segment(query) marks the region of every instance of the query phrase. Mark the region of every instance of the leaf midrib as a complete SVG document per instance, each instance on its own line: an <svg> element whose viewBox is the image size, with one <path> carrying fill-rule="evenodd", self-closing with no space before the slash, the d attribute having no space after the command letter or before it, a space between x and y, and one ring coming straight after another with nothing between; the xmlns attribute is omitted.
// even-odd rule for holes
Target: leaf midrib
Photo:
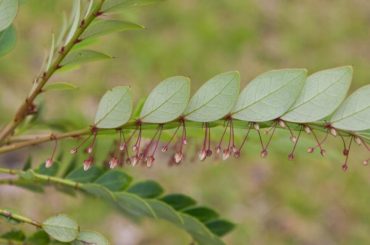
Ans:
<svg viewBox="0 0 370 245"><path fill-rule="evenodd" d="M364 108L360 110L350 114L335 121L332 121L332 123L338 122L353 116L354 115L355 115L364 111L368 109L369 107L370 109L370 105L369 105Z"/></svg>
<svg viewBox="0 0 370 245"><path fill-rule="evenodd" d="M121 98L119 100L111 109L111 110L108 111L99 121L95 123L97 125L107 117L117 106L124 98L128 90L126 88L124 94L122 94Z"/></svg>

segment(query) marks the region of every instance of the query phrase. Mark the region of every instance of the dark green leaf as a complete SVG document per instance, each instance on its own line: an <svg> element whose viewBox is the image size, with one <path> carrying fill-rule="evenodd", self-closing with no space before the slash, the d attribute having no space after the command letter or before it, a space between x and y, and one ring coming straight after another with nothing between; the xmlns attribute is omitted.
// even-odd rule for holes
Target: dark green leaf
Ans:
<svg viewBox="0 0 370 245"><path fill-rule="evenodd" d="M218 213L211 209L206 207L196 207L192 208L189 208L182 211L196 218L202 222L204 223L215 219L219 217Z"/></svg>
<svg viewBox="0 0 370 245"><path fill-rule="evenodd" d="M99 168L95 166L92 167L86 171L82 168L84 167L80 167L70 172L65 178L76 182L83 183L93 182L96 179L101 175L103 171Z"/></svg>
<svg viewBox="0 0 370 245"><path fill-rule="evenodd" d="M149 217L156 218L156 217L155 213L151 207L145 200L141 198L136 195L124 192L116 192L115 195L117 204L126 212L137 217L147 216Z"/></svg>
<svg viewBox="0 0 370 245"><path fill-rule="evenodd" d="M160 196L163 192L163 188L156 182L151 180L147 180L147 181L138 182L127 189L127 192L129 192L137 195L143 198L154 198Z"/></svg>
<svg viewBox="0 0 370 245"><path fill-rule="evenodd" d="M26 171L32 167L32 158L29 156L27 159L25 164L22 169L24 171Z"/></svg>
<svg viewBox="0 0 370 245"><path fill-rule="evenodd" d="M88 184L83 184L81 187L81 189L94 196L102 199L109 202L114 202L115 200L115 198L113 194L110 190L103 186L98 184L86 183Z"/></svg>
<svg viewBox="0 0 370 245"><path fill-rule="evenodd" d="M10 231L5 233L0 236L2 238L10 240L20 241L24 241L26 237L23 231L19 230L12 230Z"/></svg>
<svg viewBox="0 0 370 245"><path fill-rule="evenodd" d="M42 163L35 171L36 173L49 176L54 176L58 173L60 166L59 162L54 162L51 167L47 168L46 169L45 163Z"/></svg>
<svg viewBox="0 0 370 245"><path fill-rule="evenodd" d="M235 228L235 226L234 224L230 222L225 220L218 219L206 223L206 225L211 231L213 233L220 237L225 235L231 231Z"/></svg>
<svg viewBox="0 0 370 245"><path fill-rule="evenodd" d="M49 235L44 231L42 230L40 230L31 235L30 237L26 239L26 244L31 245L48 245L50 241Z"/></svg>
<svg viewBox="0 0 370 245"><path fill-rule="evenodd" d="M176 210L181 210L194 205L196 204L196 201L192 198L188 196L181 194L170 194L161 198L161 200L165 202L171 206Z"/></svg>
<svg viewBox="0 0 370 245"><path fill-rule="evenodd" d="M183 223L182 217L177 213L175 209L172 208L172 207L165 203L157 200L155 199L149 199L151 200L147 200L147 202L153 210L157 217L158 218L163 219L178 225L184 224Z"/></svg>
<svg viewBox="0 0 370 245"><path fill-rule="evenodd" d="M97 179L95 181L96 184L99 184L104 186L110 190L113 191L120 191L125 189L130 183L132 179L132 177L123 172L119 170L109 170Z"/></svg>

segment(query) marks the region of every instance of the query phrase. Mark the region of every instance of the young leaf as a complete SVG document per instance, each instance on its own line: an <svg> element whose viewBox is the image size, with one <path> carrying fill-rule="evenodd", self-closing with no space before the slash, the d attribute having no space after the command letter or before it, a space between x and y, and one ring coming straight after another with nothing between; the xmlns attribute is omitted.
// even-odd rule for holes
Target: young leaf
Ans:
<svg viewBox="0 0 370 245"><path fill-rule="evenodd" d="M13 26L9 26L8 28L2 31L0 31L0 57L3 56L8 53L15 47L16 41L16 34L15 30Z"/></svg>
<svg viewBox="0 0 370 245"><path fill-rule="evenodd" d="M137 195L143 198L154 198L159 196L163 193L163 189L157 182L150 180L145 181L139 182L133 185L129 188L126 191Z"/></svg>
<svg viewBox="0 0 370 245"><path fill-rule="evenodd" d="M91 50L79 50L74 52L70 53L66 56L61 64L61 65L63 69L67 69L68 67L73 66L80 65L84 63L102 60L106 59L110 59L111 57L103 53Z"/></svg>
<svg viewBox="0 0 370 245"><path fill-rule="evenodd" d="M330 123L333 127L344 130L355 131L361 131L370 129L370 85L367 85L355 91L352 95L347 98L330 119Z"/></svg>
<svg viewBox="0 0 370 245"><path fill-rule="evenodd" d="M64 82L55 82L57 83L52 83L48 84L44 87L44 91L56 91L71 90L79 88L75 85L70 83Z"/></svg>
<svg viewBox="0 0 370 245"><path fill-rule="evenodd" d="M132 177L123 172L119 170L109 170L97 179L95 181L96 184L99 184L107 188L112 191L117 191L124 190L130 183L132 179Z"/></svg>
<svg viewBox="0 0 370 245"><path fill-rule="evenodd" d="M272 120L277 118L284 114L292 105L294 103L302 88L305 80L307 71L304 69L283 69L281 70L274 70L261 74L249 83L243 90L240 95L232 114L233 118L246 121L260 122Z"/></svg>
<svg viewBox="0 0 370 245"><path fill-rule="evenodd" d="M53 238L56 240L63 242L70 242L76 239L78 235L79 231L79 227L77 223L72 219L65 215L59 215L51 217L44 222L43 221L42 227L45 231L47 233Z"/></svg>
<svg viewBox="0 0 370 245"><path fill-rule="evenodd" d="M225 235L231 231L235 228L235 226L234 224L230 222L225 220L218 219L206 223L207 228L213 233L220 237Z"/></svg>
<svg viewBox="0 0 370 245"><path fill-rule="evenodd" d="M72 9L72 13L71 17L72 19L72 23L68 33L65 40L65 45L71 40L78 27L80 22L81 9L81 0L74 0L73 3Z"/></svg>
<svg viewBox="0 0 370 245"><path fill-rule="evenodd" d="M92 231L81 231L75 241L72 242L72 245L85 245L89 244L96 245L110 245L110 243L102 234Z"/></svg>
<svg viewBox="0 0 370 245"><path fill-rule="evenodd" d="M180 116L184 111L188 103L190 95L190 79L185 77L179 76L174 76L176 77L171 77L163 81L157 86L153 90L148 97L141 111L140 117L143 122L156 123L163 123L174 120Z"/></svg>
<svg viewBox="0 0 370 245"><path fill-rule="evenodd" d="M115 195L116 201L120 208L121 208L126 212L133 215L138 217L145 216L152 217L156 218L156 215L153 210L150 206L145 200L141 198L136 195L124 192L116 192Z"/></svg>
<svg viewBox="0 0 370 245"><path fill-rule="evenodd" d="M134 6L142 6L155 3L165 1L163 0L106 0L102 8L103 12L114 11L124 8L126 8Z"/></svg>
<svg viewBox="0 0 370 245"><path fill-rule="evenodd" d="M193 121L204 122L208 122L217 120L222 118L228 114L234 106L239 92L240 81L240 77L239 72L233 71L220 74L214 77L209 80L202 86L200 88L191 99L184 113L187 119Z"/></svg>
<svg viewBox="0 0 370 245"><path fill-rule="evenodd" d="M121 126L127 122L130 119L132 111L132 96L129 87L125 86L118 86L106 92L102 98L99 103L98 109L95 118L95 125L99 128L116 128Z"/></svg>
<svg viewBox="0 0 370 245"><path fill-rule="evenodd" d="M86 183L91 182L98 178L102 173L102 171L101 169L94 166L89 169L86 171L84 170L82 166L70 172L65 178L76 182L82 183Z"/></svg>
<svg viewBox="0 0 370 245"><path fill-rule="evenodd" d="M132 30L145 28L143 26L130 22L126 21L114 20L101 20L92 23L81 36L81 39L85 39L104 35L109 33L126 31L127 30Z"/></svg>
<svg viewBox="0 0 370 245"><path fill-rule="evenodd" d="M205 207L193 207L195 208L190 208L183 211L183 212L188 214L196 218L202 222L207 222L215 219L219 217L219 214L217 213L213 210L209 208Z"/></svg>
<svg viewBox="0 0 370 245"><path fill-rule="evenodd" d="M170 206L165 203L162 202L155 199L149 199L151 200L147 200L147 202L153 210L158 218L166 220L175 224L179 225L183 224L183 221L181 216Z"/></svg>
<svg viewBox="0 0 370 245"><path fill-rule="evenodd" d="M165 202L171 206L176 210L181 210L187 208L196 204L196 201L192 198L188 196L181 194L170 194L161 198L161 200Z"/></svg>
<svg viewBox="0 0 370 245"><path fill-rule="evenodd" d="M283 120L302 123L309 122L314 122L322 119L332 114L344 99L349 89L352 78L352 67L346 66L320 71L313 74L308 77L302 90L296 102L295 103L282 118Z"/></svg>
<svg viewBox="0 0 370 245"><path fill-rule="evenodd" d="M9 27L13 21L16 16L18 8L18 0L1 0L0 3L0 31L2 31Z"/></svg>
<svg viewBox="0 0 370 245"><path fill-rule="evenodd" d="M55 46L55 36L53 32L52 35L52 41L48 57L46 68L47 71L50 67L53 59Z"/></svg>

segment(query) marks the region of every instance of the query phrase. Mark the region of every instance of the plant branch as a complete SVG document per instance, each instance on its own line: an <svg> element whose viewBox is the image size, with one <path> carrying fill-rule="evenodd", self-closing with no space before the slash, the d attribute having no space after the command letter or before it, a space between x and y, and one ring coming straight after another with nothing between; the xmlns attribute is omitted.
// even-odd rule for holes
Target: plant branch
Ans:
<svg viewBox="0 0 370 245"><path fill-rule="evenodd" d="M0 144L4 142L6 138L13 134L18 125L29 115L33 113L34 109L34 101L38 95L42 93L44 85L45 85L56 71L61 68L61 64L65 57L80 40L78 39L81 35L92 22L95 18L101 14L101 10L104 0L100 0L94 9L86 18L81 21L81 23L70 41L64 46L60 50L57 57L52 64L49 69L41 74L36 86L32 89L30 93L25 100L18 109L14 117L0 132Z"/></svg>
<svg viewBox="0 0 370 245"><path fill-rule="evenodd" d="M42 226L39 222L27 217L17 214L14 213L8 210L0 208L0 216L2 216L9 219L17 221L17 222L29 224L36 227L37 228L42 228Z"/></svg>

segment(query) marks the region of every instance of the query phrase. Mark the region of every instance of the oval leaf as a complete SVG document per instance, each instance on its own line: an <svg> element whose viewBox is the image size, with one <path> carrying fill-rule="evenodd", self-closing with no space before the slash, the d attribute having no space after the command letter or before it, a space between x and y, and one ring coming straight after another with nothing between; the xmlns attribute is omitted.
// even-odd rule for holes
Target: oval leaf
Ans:
<svg viewBox="0 0 370 245"><path fill-rule="evenodd" d="M119 170L109 170L97 179L95 181L96 184L98 184L102 185L112 191L119 191L125 189L130 183L132 179L133 178L129 176L125 173Z"/></svg>
<svg viewBox="0 0 370 245"><path fill-rule="evenodd" d="M64 242L70 242L76 239L78 235L79 229L79 227L77 223L72 219L65 215L60 215L52 217L51 217L44 222L43 222L42 226L46 233L47 233L53 238L59 241Z"/></svg>
<svg viewBox="0 0 370 245"><path fill-rule="evenodd" d="M115 198L113 194L110 190L103 186L98 184L90 183L86 183L81 186L81 189L94 196L102 199L109 202L114 202L115 200Z"/></svg>
<svg viewBox="0 0 370 245"><path fill-rule="evenodd" d="M163 202L159 201L155 199L149 199L151 200L147 200L147 202L151 207L155 213L158 218L166 220L175 224L179 225L183 224L183 221L181 216L170 206Z"/></svg>
<svg viewBox="0 0 370 245"><path fill-rule="evenodd" d="M121 126L127 122L130 119L132 111L132 96L129 87L125 86L119 86L107 91L100 101L96 115L95 120L95 125L99 128L116 128Z"/></svg>
<svg viewBox="0 0 370 245"><path fill-rule="evenodd" d="M235 225L232 223L226 220L217 219L206 223L207 228L211 230L211 232L220 237L225 235L231 231L235 228Z"/></svg>
<svg viewBox="0 0 370 245"><path fill-rule="evenodd" d="M347 93L351 83L353 70L351 66L341 67L320 71L309 76L296 102L282 118L284 120L292 122L297 122L301 123L318 121L332 114L344 99Z"/></svg>
<svg viewBox="0 0 370 245"><path fill-rule="evenodd" d="M129 30L141 29L145 27L142 26L131 22L116 20L100 20L102 21L97 21L93 22L81 36L81 39L85 39L93 37L101 36L110 33L115 32L119 32Z"/></svg>
<svg viewBox="0 0 370 245"><path fill-rule="evenodd" d="M87 244L96 245L109 245L110 243L102 234L92 231L81 231L75 241L73 241L72 245L89 245Z"/></svg>
<svg viewBox="0 0 370 245"><path fill-rule="evenodd" d="M357 131L361 131L370 129L370 85L367 85L357 90L350 96L343 103L334 114L330 120L331 125L336 128L344 130Z"/></svg>
<svg viewBox="0 0 370 245"><path fill-rule="evenodd" d="M145 181L139 182L131 186L127 191L128 192L135 194L143 198L154 198L159 196L163 193L163 189L157 182L150 180Z"/></svg>
<svg viewBox="0 0 370 245"><path fill-rule="evenodd" d="M219 217L219 214L213 210L207 207L194 207L184 210L183 212L188 214L196 218L202 222L207 222L215 219Z"/></svg>
<svg viewBox="0 0 370 245"><path fill-rule="evenodd" d="M188 207L192 206L196 204L196 201L192 198L188 196L181 194L170 194L161 198L161 200L165 202L171 206L176 210L181 210Z"/></svg>
<svg viewBox="0 0 370 245"><path fill-rule="evenodd" d="M156 218L156 217L155 213L151 207L145 200L141 198L136 195L124 192L117 192L113 194L115 194L116 202L119 206L121 208L126 212L137 217L147 216L149 217Z"/></svg>
<svg viewBox="0 0 370 245"><path fill-rule="evenodd" d="M83 166L80 167L75 169L70 172L65 178L76 182L82 183L86 183L91 182L98 178L102 173L102 170L99 168L95 166L93 166L86 171L84 170Z"/></svg>
<svg viewBox="0 0 370 245"><path fill-rule="evenodd" d="M184 111L188 103L190 95L190 79L182 76L174 76L176 77L171 77L163 81L157 86L154 89L150 94L145 102L141 111L140 117L143 122L156 123L163 123L171 121L179 117Z"/></svg>
<svg viewBox="0 0 370 245"><path fill-rule="evenodd" d="M8 53L15 47L16 41L16 34L15 30L13 26L11 26L6 29L0 32L0 57L3 56Z"/></svg>
<svg viewBox="0 0 370 245"><path fill-rule="evenodd" d="M0 3L0 31L4 30L10 26L16 16L18 7L18 0L1 0Z"/></svg>
<svg viewBox="0 0 370 245"><path fill-rule="evenodd" d="M70 83L64 82L55 82L57 83L52 83L48 84L44 87L44 91L56 91L71 90L79 88L75 85Z"/></svg>
<svg viewBox="0 0 370 245"><path fill-rule="evenodd" d="M68 67L73 66L79 65L84 63L102 60L106 59L110 59L111 57L103 53L91 50L79 50L68 54L61 63L62 69L68 69Z"/></svg>
<svg viewBox="0 0 370 245"><path fill-rule="evenodd" d="M281 116L290 108L297 98L303 86L306 76L307 71L304 69L284 69L280 70L274 70L261 74L249 83L241 93L237 103L233 111L233 117L240 120L258 122L273 120Z"/></svg>
<svg viewBox="0 0 370 245"><path fill-rule="evenodd" d="M188 106L185 111L186 119L193 121L204 122L208 122L217 120L222 118L228 114L234 106L239 92L240 81L240 77L239 72L233 71L220 74L212 78L205 83L195 94L191 99Z"/></svg>
<svg viewBox="0 0 370 245"><path fill-rule="evenodd" d="M108 0L104 2L103 9L102 7L103 12L111 11L115 11L120 9L135 6L142 6L159 2L163 1L165 0Z"/></svg>

